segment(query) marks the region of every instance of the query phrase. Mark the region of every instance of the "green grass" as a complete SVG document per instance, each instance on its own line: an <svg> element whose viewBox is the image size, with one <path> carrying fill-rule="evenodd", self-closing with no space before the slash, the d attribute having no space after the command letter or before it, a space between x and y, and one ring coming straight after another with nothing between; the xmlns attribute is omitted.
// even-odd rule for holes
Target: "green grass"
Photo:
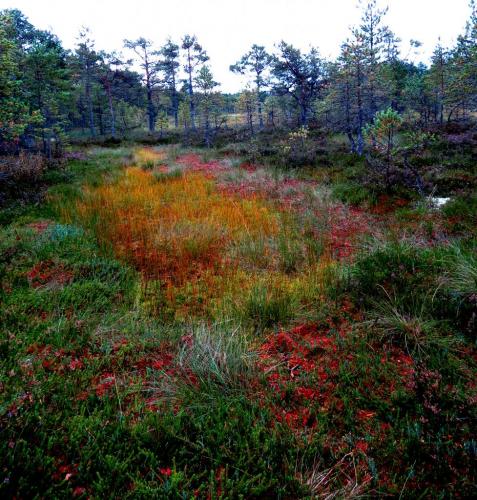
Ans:
<svg viewBox="0 0 477 500"><path fill-rule="evenodd" d="M245 321L250 323L260 332L267 328L274 327L285 324L291 320L294 316L294 310L297 306L296 300L293 296L285 291L271 289L263 284L258 284L252 288L246 301L243 313Z"/></svg>
<svg viewBox="0 0 477 500"><path fill-rule="evenodd" d="M354 183L349 182L347 183L341 183L334 185L332 193L335 198L346 203L353 205L359 205L367 203L372 205L376 200L376 196L365 187Z"/></svg>

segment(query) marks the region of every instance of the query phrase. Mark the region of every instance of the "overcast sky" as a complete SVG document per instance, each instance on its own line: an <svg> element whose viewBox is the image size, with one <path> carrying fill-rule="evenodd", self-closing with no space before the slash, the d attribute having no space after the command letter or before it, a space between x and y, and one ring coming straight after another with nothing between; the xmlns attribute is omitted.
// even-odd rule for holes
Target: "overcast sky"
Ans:
<svg viewBox="0 0 477 500"><path fill-rule="evenodd" d="M210 64L216 80L221 82L223 91L235 91L241 88L243 82L241 78L230 73L228 69L254 42L272 49L274 44L282 39L305 50L312 45L317 46L324 57L336 57L341 43L348 35L350 27L359 21L360 13L354 0L126 0L0 0L0 8L17 8L24 12L35 26L44 29L49 29L59 36L67 48L73 48L77 34L81 26L90 26L98 48L109 51L121 48L123 39L143 36L151 39L159 45L169 36L178 42L184 33L196 34L211 58ZM380 4L390 6L387 23L404 42L403 54L407 53L409 39L417 39L424 44L418 59L427 61L439 36L445 44L451 44L463 29L469 14L468 0L382 0Z"/></svg>

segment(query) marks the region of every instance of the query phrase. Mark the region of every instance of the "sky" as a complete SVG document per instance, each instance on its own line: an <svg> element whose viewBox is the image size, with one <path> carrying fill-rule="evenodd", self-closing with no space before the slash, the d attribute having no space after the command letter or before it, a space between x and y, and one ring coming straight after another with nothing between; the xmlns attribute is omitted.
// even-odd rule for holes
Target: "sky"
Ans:
<svg viewBox="0 0 477 500"><path fill-rule="evenodd" d="M232 92L240 90L245 83L244 78L230 73L229 66L238 60L254 43L265 46L270 50L282 39L304 50L316 45L323 57L333 58L338 55L340 45L348 36L350 27L358 23L360 15L356 0L73 0L0 0L0 8L19 8L37 28L52 30L61 39L66 48L73 48L78 32L82 26L90 27L98 49L109 51L121 49L125 38L134 39L141 36L152 39L159 47L169 37L178 42L185 33L195 34L210 56L210 65L216 80L221 82L221 91ZM386 23L403 41L402 55L408 55L409 39L416 39L423 43L420 53L412 58L427 62L440 36L443 45L450 45L463 30L469 14L468 0L381 0L380 5L389 7Z"/></svg>

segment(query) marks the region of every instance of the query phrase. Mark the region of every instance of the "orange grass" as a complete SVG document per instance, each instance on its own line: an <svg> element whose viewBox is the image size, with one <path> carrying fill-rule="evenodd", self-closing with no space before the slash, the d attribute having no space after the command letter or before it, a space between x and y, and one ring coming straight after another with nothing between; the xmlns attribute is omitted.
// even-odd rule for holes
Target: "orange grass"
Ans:
<svg viewBox="0 0 477 500"><path fill-rule="evenodd" d="M134 154L134 158L135 164L144 167L148 167L152 168L161 164L165 162L167 156L165 151L159 151L152 148L148 148L144 147L135 149Z"/></svg>
<svg viewBox="0 0 477 500"><path fill-rule="evenodd" d="M329 274L333 275L333 262L325 256L307 255L307 241L294 225L294 219L284 215L282 210L272 202L253 194L245 198L225 192L216 186L215 181L201 172L186 172L180 176L158 178L150 172L137 167L129 167L116 182L84 189L84 197L64 213L66 221L71 222L73 217L84 226L92 229L101 245L112 250L116 257L133 265L143 276L137 292L137 303L148 313L169 320L188 321L192 316L219 319L241 316L257 286L272 297L286 297L286 301L297 305L297 312L313 309L322 296ZM283 265L284 252L288 259L297 252L297 267ZM280 241L291 242L285 247Z"/></svg>
<svg viewBox="0 0 477 500"><path fill-rule="evenodd" d="M233 263L224 258L226 249L229 244L244 237L263 237L275 235L279 228L277 214L259 199L238 199L216 191L214 183L200 174L191 174L158 182L154 177L138 168L129 168L117 183L86 190L84 198L77 206L77 215L83 222L93 227L100 242L105 245L111 245L116 256L131 263L148 279L160 279L166 283L180 284L198 277L206 270L213 269L217 272Z"/></svg>

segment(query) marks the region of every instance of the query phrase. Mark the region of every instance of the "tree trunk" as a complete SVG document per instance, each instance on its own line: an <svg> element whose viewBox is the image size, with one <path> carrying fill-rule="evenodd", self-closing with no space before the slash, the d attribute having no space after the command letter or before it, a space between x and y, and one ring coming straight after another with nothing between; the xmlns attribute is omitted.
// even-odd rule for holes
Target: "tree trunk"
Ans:
<svg viewBox="0 0 477 500"><path fill-rule="evenodd" d="M253 117L253 108L254 107L250 106L247 111L248 117L249 127L252 138L254 136ZM262 124L263 126L263 123Z"/></svg>
<svg viewBox="0 0 477 500"><path fill-rule="evenodd" d="M108 89L108 96L109 106L111 121L111 135L114 139L116 135L115 113L112 96L111 91L112 90Z"/></svg>
<svg viewBox="0 0 477 500"><path fill-rule="evenodd" d="M153 89L149 88L147 90L147 104L148 124L149 132L154 132L155 128L155 114L153 101L152 90Z"/></svg>
<svg viewBox="0 0 477 500"><path fill-rule="evenodd" d="M105 131L103 119L103 111L101 105L99 104L97 109L98 119L99 123L100 135L103 136L105 135Z"/></svg>
<svg viewBox="0 0 477 500"><path fill-rule="evenodd" d="M262 129L264 128L264 124L262 112L262 108L261 93L260 95L261 88L259 84L257 84L257 96L258 110L259 124L259 128Z"/></svg>
<svg viewBox="0 0 477 500"><path fill-rule="evenodd" d="M300 104L300 122L301 126L306 126L308 121L308 111L306 103L302 102Z"/></svg>
<svg viewBox="0 0 477 500"><path fill-rule="evenodd" d="M174 123L176 130L179 126L179 115L178 110L179 106L177 92L178 91L174 90L173 97L173 107Z"/></svg>
<svg viewBox="0 0 477 500"><path fill-rule="evenodd" d="M89 80L86 85L86 90L85 97L87 102L88 112L89 124L91 138L95 136L94 118L93 103L92 104L90 85Z"/></svg>
<svg viewBox="0 0 477 500"><path fill-rule="evenodd" d="M356 153L357 151L356 142L350 129L347 132L347 136L350 144L351 152L352 153Z"/></svg>
<svg viewBox="0 0 477 500"><path fill-rule="evenodd" d="M188 74L188 87L190 111L190 117L192 130L196 128L195 117L195 105L193 97L193 89L192 72L193 72L191 56L189 47L187 56L188 60L187 72Z"/></svg>
<svg viewBox="0 0 477 500"><path fill-rule="evenodd" d="M358 116L358 136L357 147L356 152L361 156L364 150L364 141L363 137L364 119L363 104L362 95L362 78L361 67L362 66L358 65L357 82L357 94Z"/></svg>
<svg viewBox="0 0 477 500"><path fill-rule="evenodd" d="M364 145L363 132L361 128L360 128L358 132L358 136L357 143L356 151L358 154L358 155L362 156L364 151Z"/></svg>
<svg viewBox="0 0 477 500"><path fill-rule="evenodd" d="M205 141L207 148L210 148L210 127L208 111L206 111L205 116Z"/></svg>

